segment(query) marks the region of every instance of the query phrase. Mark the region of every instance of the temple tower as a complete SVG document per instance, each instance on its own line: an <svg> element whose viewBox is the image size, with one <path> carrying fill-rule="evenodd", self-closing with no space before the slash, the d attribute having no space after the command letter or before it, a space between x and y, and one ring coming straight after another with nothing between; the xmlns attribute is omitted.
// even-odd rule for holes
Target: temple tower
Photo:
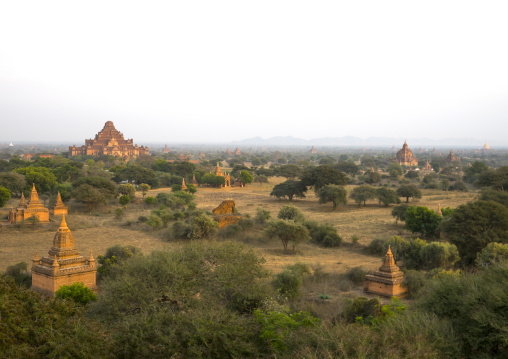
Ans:
<svg viewBox="0 0 508 359"><path fill-rule="evenodd" d="M63 285L70 285L77 282L81 282L90 289L96 290L96 270L95 260L90 251L90 258L81 257L75 246L73 236L65 221L65 215L63 215L61 224L55 235L52 248L48 252L48 256L39 258L36 251L35 257L32 261L32 289L49 296L54 296L54 293Z"/></svg>
<svg viewBox="0 0 508 359"><path fill-rule="evenodd" d="M364 291L372 294L376 294L381 296L390 297L394 296L401 297L407 294L407 288L403 283L404 279L404 275L395 264L394 257L389 246L383 265L379 268L380 269L372 274L366 275L364 285Z"/></svg>
<svg viewBox="0 0 508 359"><path fill-rule="evenodd" d="M55 206L50 208L50 213L53 215L68 214L68 209L63 202L61 198L60 192L58 192L57 198Z"/></svg>

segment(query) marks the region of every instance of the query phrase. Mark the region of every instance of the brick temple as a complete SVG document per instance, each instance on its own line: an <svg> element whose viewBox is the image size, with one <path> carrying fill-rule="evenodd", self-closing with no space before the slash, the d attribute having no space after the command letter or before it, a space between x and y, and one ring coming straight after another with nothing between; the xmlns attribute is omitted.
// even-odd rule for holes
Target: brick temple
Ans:
<svg viewBox="0 0 508 359"><path fill-rule="evenodd" d="M23 193L17 208L11 208L8 218L10 223L14 224L18 223L22 223L29 218L33 216L37 217L40 223L49 223L49 210L46 208L44 206L39 199L36 189L34 184L33 186L29 202L27 206L25 198Z"/></svg>
<svg viewBox="0 0 508 359"><path fill-rule="evenodd" d="M378 268L380 269L372 274L366 275L364 285L364 291L373 294L375 294L386 297L390 297L394 296L401 297L407 295L407 288L404 284L404 274L395 263L393 255L389 246L383 265Z"/></svg>
<svg viewBox="0 0 508 359"><path fill-rule="evenodd" d="M137 157L144 154L148 156L149 152L148 147L133 145L133 139L124 139L123 134L116 129L112 121L107 121L105 124L103 129L96 135L94 139L89 139L85 140L85 145L80 147L72 146L69 147L69 157L83 155L90 155L94 156L107 155L111 155L117 157L122 157L127 160Z"/></svg>
<svg viewBox="0 0 508 359"><path fill-rule="evenodd" d="M412 152L409 148L406 141L405 142L401 150L398 151L396 155L396 159L399 164L399 165L412 166L416 166L418 165L418 161L414 156L413 158Z"/></svg>
<svg viewBox="0 0 508 359"><path fill-rule="evenodd" d="M38 258L37 251L32 262L32 289L49 296L54 296L54 293L63 285L70 285L77 282L81 282L86 286L92 290L96 291L96 267L95 260L90 252L89 258L80 255L74 244L74 239L72 234L65 221L65 215L63 215L61 224L55 235L52 248L48 252L48 257Z"/></svg>

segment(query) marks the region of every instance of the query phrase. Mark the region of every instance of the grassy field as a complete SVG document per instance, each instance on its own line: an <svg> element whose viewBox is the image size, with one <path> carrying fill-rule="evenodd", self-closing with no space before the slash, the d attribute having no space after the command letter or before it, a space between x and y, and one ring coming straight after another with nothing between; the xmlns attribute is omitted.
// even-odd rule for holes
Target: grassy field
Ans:
<svg viewBox="0 0 508 359"><path fill-rule="evenodd" d="M274 272L280 271L283 266L299 261L314 266L320 265L328 273L340 273L351 267L362 266L368 269L375 269L379 264L379 259L366 254L364 248L373 238L397 236L410 237L410 233L405 230L403 225L396 224L391 214L391 207L380 207L374 200L365 207L351 203L347 206L332 210L331 204L318 204L317 199L313 192L309 192L306 198L292 201L280 201L268 195L275 184L281 182L283 178L271 178L269 184L256 184L243 188L214 189L210 188L200 188L196 194L198 207L210 211L226 199L234 199L239 213L255 215L257 207L269 210L274 218L282 205L291 204L299 207L308 219L333 225L344 240L341 248L322 248L312 244L305 244L297 248L296 253L284 253L278 240L252 240L248 243L259 250L266 260L266 266ZM82 254L88 255L91 249L95 256L103 254L107 248L115 244L132 245L141 248L146 253L156 249L169 249L184 245L184 241L167 242L160 239L155 233L145 230L134 229L119 225L127 220L136 220L141 215L148 215L151 211L140 205L131 205L127 211L126 217L121 220L116 220L110 208L103 208L99 217L72 211L66 220L75 238L76 247ZM35 230L30 226L4 228L0 230L0 272L8 266L23 261L29 263L36 249L40 255L45 255L51 246L60 218L54 218L54 222L49 225L40 225ZM409 202L435 209L440 204L445 207L455 207L473 199L476 195L471 193L424 190L423 199ZM0 216L5 216L11 206L16 206L18 199L11 199L7 206L0 210ZM159 189L151 191L148 195L155 195L159 192L169 192L171 189ZM360 238L359 243L351 244L351 238L354 234ZM252 234L254 238L262 237L260 232Z"/></svg>

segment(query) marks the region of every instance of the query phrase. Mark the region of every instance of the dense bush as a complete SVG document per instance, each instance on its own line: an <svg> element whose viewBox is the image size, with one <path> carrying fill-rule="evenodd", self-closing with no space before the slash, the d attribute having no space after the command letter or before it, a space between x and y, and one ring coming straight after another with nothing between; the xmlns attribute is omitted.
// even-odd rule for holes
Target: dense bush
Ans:
<svg viewBox="0 0 508 359"><path fill-rule="evenodd" d="M506 306L508 295L508 265L502 265L490 266L476 273L466 273L460 276L447 275L441 276L430 282L426 288L425 295L421 296L418 304L423 310L435 314L439 317L448 320L452 325L460 341L460 346L462 350L461 357L468 358L505 358L508 351L508 332L505 327L508 322L508 313Z"/></svg>
<svg viewBox="0 0 508 359"><path fill-rule="evenodd" d="M62 285L55 293L55 297L61 299L70 299L77 303L85 305L93 301L97 301L97 297L92 290L87 287L82 283L74 283L70 285Z"/></svg>
<svg viewBox="0 0 508 359"><path fill-rule="evenodd" d="M311 237L314 242L325 247L335 247L340 246L342 242L342 238L338 234L336 229L332 226L328 224L321 224L321 225L314 221L305 221L304 224L308 230Z"/></svg>
<svg viewBox="0 0 508 359"><path fill-rule="evenodd" d="M303 282L303 277L310 273L310 269L307 265L300 263L290 266L286 267L283 271L274 276L272 284L275 288L282 296L290 299L294 299L300 296L300 293Z"/></svg>
<svg viewBox="0 0 508 359"><path fill-rule="evenodd" d="M114 329L116 345L112 354L116 357L206 357L211 358L260 357L260 348L255 345L260 334L250 313L261 307L268 295L269 288L263 279L268 275L262 267L263 260L252 251L237 243L213 243L194 241L183 248L170 252L153 252L148 256L135 256L115 268L103 284L99 300L91 306L90 315Z"/></svg>

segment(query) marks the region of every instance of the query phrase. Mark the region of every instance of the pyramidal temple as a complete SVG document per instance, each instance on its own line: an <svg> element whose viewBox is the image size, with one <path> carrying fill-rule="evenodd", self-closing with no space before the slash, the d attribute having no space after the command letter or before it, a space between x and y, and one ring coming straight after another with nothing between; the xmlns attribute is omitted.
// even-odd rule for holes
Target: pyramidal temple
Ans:
<svg viewBox="0 0 508 359"><path fill-rule="evenodd" d="M96 135L94 139L89 139L85 140L85 145L80 147L72 146L69 147L69 157L83 155L90 155L94 156L105 155L110 155L118 157L122 157L127 160L144 154L149 155L148 147L133 145L133 139L124 139L123 134L116 129L112 121L107 121L105 124L103 129Z"/></svg>

